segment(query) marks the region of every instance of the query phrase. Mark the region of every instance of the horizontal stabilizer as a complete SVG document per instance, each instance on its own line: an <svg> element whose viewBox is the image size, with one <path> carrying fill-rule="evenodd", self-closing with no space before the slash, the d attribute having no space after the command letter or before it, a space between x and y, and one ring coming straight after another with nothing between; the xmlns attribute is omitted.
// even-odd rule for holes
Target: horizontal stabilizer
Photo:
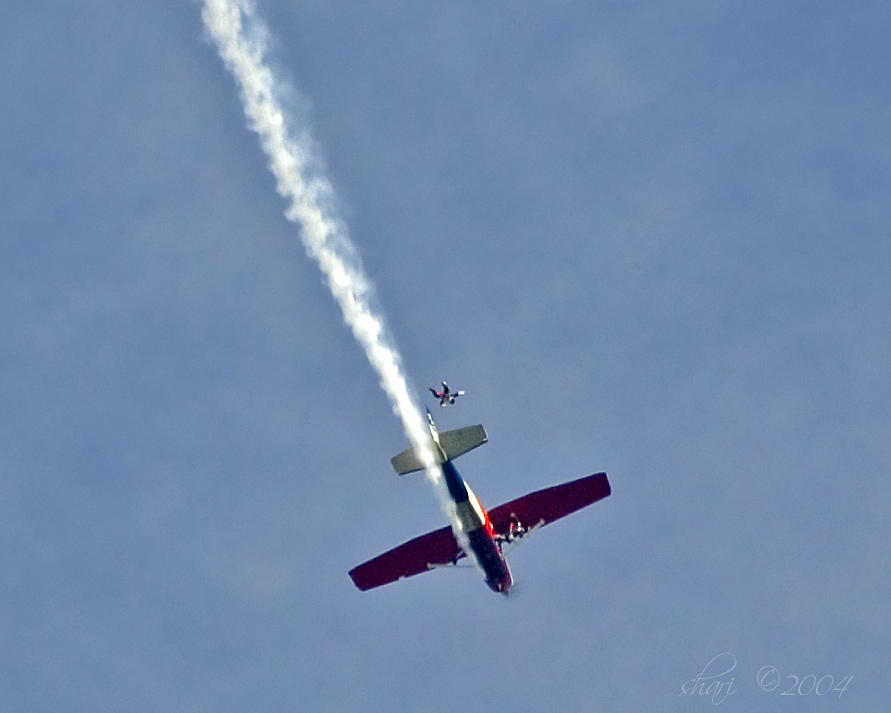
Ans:
<svg viewBox="0 0 891 713"><path fill-rule="evenodd" d="M440 445L449 460L452 460L487 442L488 440L486 432L482 425L476 425L444 432L440 436Z"/></svg>
<svg viewBox="0 0 891 713"><path fill-rule="evenodd" d="M452 460L489 441L483 425L476 425L439 433L439 443L442 450L448 460ZM390 460L397 474L402 475L424 469L423 462L416 452L414 448L409 448Z"/></svg>

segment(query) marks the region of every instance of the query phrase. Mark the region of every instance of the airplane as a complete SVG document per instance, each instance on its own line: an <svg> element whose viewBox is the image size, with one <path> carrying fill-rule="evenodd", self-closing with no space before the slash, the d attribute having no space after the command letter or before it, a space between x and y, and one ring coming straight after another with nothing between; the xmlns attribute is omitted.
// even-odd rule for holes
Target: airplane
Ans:
<svg viewBox="0 0 891 713"><path fill-rule="evenodd" d="M444 407L450 404L454 404L457 398L465 394L463 390L455 392L451 391L446 382L442 382L442 391L438 392L433 388L428 389L434 396L440 400L440 406Z"/></svg>
<svg viewBox="0 0 891 713"><path fill-rule="evenodd" d="M465 551L450 526L422 535L352 569L348 574L358 589L365 591L440 567L455 565L463 558L470 557L484 574L485 582L492 591L507 595L513 580L502 550L505 544L517 542L539 528L611 495L611 487L606 473L599 473L531 493L486 512L453 465L452 460L489 441L484 426L478 425L438 433L429 410L427 412L434 454L440 464L449 495L456 506L458 519L471 551ZM391 459L394 470L400 475L423 470L423 461L414 448L410 448Z"/></svg>

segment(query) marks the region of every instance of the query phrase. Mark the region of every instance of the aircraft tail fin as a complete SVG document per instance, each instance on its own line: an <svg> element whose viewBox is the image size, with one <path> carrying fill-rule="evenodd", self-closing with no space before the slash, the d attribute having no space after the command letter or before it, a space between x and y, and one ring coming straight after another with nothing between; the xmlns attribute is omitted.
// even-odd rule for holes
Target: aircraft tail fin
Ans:
<svg viewBox="0 0 891 713"><path fill-rule="evenodd" d="M447 459L452 460L487 442L488 438L483 425L476 425L444 432L438 434L440 448ZM409 448L390 460L397 474L402 475L424 469L423 462L416 452L414 448Z"/></svg>

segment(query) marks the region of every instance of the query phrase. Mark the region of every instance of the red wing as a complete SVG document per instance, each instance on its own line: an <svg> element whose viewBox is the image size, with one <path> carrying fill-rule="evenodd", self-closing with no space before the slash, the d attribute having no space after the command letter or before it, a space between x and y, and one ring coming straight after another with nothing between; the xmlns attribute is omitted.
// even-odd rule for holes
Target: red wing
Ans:
<svg viewBox="0 0 891 713"><path fill-rule="evenodd" d="M516 519L525 531L535 527L547 524L574 512L610 495L611 489L606 473L601 473L531 493L490 510L488 514L497 534L505 537L509 534L512 518Z"/></svg>
<svg viewBox="0 0 891 713"><path fill-rule="evenodd" d="M427 571L433 567L453 564L464 555L457 543L450 527L445 527L418 537L354 568L349 573L355 585L361 590L367 590Z"/></svg>

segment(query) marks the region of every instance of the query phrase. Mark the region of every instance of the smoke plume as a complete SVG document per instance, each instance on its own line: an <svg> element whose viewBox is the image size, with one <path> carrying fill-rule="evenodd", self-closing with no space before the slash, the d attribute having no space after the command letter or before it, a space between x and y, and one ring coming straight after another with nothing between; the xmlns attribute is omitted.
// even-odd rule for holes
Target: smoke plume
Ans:
<svg viewBox="0 0 891 713"><path fill-rule="evenodd" d="M288 202L286 217L300 226L300 236L307 252L318 264L345 320L379 376L381 384L412 445L422 457L428 478L434 484L444 509L462 546L468 544L458 522L454 506L446 492L441 471L433 453L425 420L417 404L403 370L400 354L390 338L383 317L373 306L373 287L365 273L345 226L335 212L331 185L322 172L307 131L303 128L296 136L282 108L281 94L289 89L276 79L267 63L268 32L256 15L253 3L246 0L205 0L202 15L205 26L212 37L227 68L234 76L239 87L249 128L258 134L279 192Z"/></svg>

